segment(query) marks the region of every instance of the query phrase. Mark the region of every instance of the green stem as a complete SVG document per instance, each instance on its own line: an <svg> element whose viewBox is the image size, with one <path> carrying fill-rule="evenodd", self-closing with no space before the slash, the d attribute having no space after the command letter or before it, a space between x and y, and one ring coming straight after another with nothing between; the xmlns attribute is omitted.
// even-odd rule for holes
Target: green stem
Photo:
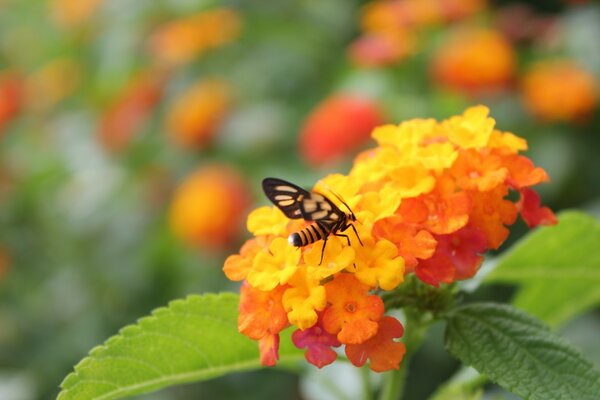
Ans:
<svg viewBox="0 0 600 400"><path fill-rule="evenodd" d="M373 393L371 385L370 376L370 368L366 366L361 367L362 386L363 390L362 397L363 400L372 400Z"/></svg>
<svg viewBox="0 0 600 400"><path fill-rule="evenodd" d="M422 342L428 327L432 321L425 321L422 313L410 308L405 308L406 320L404 337L403 341L406 347L406 352L399 369L386 373L382 390L379 400L397 400L402 398L408 369L412 357Z"/></svg>

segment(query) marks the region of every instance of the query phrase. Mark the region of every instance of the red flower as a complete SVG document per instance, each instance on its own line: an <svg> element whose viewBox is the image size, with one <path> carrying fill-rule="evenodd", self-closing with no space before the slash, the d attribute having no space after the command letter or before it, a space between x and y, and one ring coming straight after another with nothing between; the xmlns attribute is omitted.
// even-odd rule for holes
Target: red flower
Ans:
<svg viewBox="0 0 600 400"><path fill-rule="evenodd" d="M541 207L541 200L539 195L533 189L525 188L520 190L521 197L517 204L517 208L520 210L521 216L528 226L530 228L540 225L554 225L558 222L556 217L552 211L547 207Z"/></svg>
<svg viewBox="0 0 600 400"><path fill-rule="evenodd" d="M303 157L313 164L321 164L335 160L356 150L370 139L370 134L373 128L382 123L382 116L378 105L371 100L354 95L344 94L328 98L314 109L308 116L300 132L300 150Z"/></svg>
<svg viewBox="0 0 600 400"><path fill-rule="evenodd" d="M303 331L299 329L292 333L292 340L295 346L299 348L306 348L305 358L310 363L320 368L330 364L337 358L337 353L330 347L339 347L341 344L337 339L335 335L329 333L323 328L322 321L322 312L317 322L314 326Z"/></svg>

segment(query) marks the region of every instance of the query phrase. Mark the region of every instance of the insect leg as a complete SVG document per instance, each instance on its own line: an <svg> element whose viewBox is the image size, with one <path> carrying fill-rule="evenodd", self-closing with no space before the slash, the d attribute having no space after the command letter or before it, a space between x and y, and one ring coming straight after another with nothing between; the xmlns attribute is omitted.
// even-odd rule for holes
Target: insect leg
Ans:
<svg viewBox="0 0 600 400"><path fill-rule="evenodd" d="M345 237L348 243L348 246L351 246L351 243L348 235L344 234L336 233L334 233L335 236L340 237Z"/></svg>
<svg viewBox="0 0 600 400"><path fill-rule="evenodd" d="M323 239L324 243L323 244L321 255L319 263L319 267L322 264L324 253L328 237L331 233L333 229L329 228L326 224L321 223L318 221L316 221L317 225L323 234L324 235Z"/></svg>
<svg viewBox="0 0 600 400"><path fill-rule="evenodd" d="M360 246L364 246L359 235L358 234L358 233L354 225L355 224L349 224L352 228L356 236L359 241L359 243L362 245Z"/></svg>

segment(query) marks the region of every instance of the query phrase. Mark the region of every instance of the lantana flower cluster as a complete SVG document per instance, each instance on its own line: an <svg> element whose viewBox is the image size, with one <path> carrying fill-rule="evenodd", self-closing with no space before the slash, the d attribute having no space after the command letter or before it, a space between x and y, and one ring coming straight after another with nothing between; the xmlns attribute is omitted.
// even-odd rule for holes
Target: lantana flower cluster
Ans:
<svg viewBox="0 0 600 400"><path fill-rule="evenodd" d="M358 155L348 175L334 174L320 180L313 190L335 199L330 193L339 194L356 216L355 226L360 242L351 228L345 231L351 241L332 235L328 237L321 262L322 240L301 248L292 247L286 237L308 225L304 220L290 220L274 206L257 208L248 216L247 227L255 236L243 245L239 254L231 256L225 262L224 270L229 279L242 281L238 324L239 332L259 342L262 365L274 365L278 358L279 333L291 325L296 327L291 339L297 347L306 350L305 359L320 368L333 362L337 356L335 348L343 345L346 356L355 366L362 366L369 360L371 370L380 372L398 368L405 352L404 344L395 340L403 336L403 326L395 317L386 316L381 294L399 287L409 272L432 286L472 277L481 265L484 251L498 248L506 238L519 213L529 226L556 223L555 215L547 208L541 206L539 197L531 187L548 179L546 172L518 153L527 149L526 141L511 133L498 131L487 107L477 106L468 109L461 115L439 122L432 119L415 119L396 125L387 125L376 128L372 135L379 146ZM516 202L506 197L512 189L520 195Z"/></svg>

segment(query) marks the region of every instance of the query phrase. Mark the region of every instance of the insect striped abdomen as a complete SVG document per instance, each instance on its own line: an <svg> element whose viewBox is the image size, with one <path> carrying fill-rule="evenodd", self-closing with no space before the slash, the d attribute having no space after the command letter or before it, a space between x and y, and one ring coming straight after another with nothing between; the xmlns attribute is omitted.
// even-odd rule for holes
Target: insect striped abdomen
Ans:
<svg viewBox="0 0 600 400"><path fill-rule="evenodd" d="M291 234L288 238L288 242L292 245L296 247L302 247L313 243L317 241L326 238L327 234L318 224L310 225L299 231Z"/></svg>

